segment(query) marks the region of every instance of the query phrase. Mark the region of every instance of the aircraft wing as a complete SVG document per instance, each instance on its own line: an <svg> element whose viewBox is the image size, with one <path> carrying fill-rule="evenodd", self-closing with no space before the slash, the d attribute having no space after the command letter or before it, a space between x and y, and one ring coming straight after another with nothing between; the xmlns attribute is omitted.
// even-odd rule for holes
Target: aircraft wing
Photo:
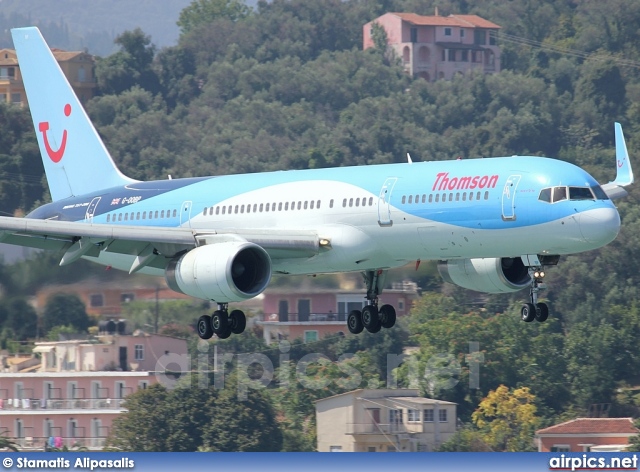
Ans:
<svg viewBox="0 0 640 472"><path fill-rule="evenodd" d="M197 246L232 240L248 241L259 245L265 249L272 259L311 257L319 252L320 245L318 235L313 231L300 230L252 229L235 230L231 229L202 231L183 227L168 227L113 225L24 218L0 217L0 242L9 244L64 252L60 265L66 265L86 255L96 257L103 251L135 256L135 261L130 272L134 272L146 266L164 269L170 259Z"/></svg>

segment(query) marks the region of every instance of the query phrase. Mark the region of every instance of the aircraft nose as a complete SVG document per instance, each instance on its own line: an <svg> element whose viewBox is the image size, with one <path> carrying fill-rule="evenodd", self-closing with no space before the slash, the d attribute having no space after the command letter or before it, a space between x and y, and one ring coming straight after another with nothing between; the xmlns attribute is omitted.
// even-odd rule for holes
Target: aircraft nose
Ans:
<svg viewBox="0 0 640 472"><path fill-rule="evenodd" d="M620 217L615 207L595 207L587 210L581 213L579 219L580 230L583 237L587 242L598 244L598 246L603 246L611 242L617 237L620 227Z"/></svg>

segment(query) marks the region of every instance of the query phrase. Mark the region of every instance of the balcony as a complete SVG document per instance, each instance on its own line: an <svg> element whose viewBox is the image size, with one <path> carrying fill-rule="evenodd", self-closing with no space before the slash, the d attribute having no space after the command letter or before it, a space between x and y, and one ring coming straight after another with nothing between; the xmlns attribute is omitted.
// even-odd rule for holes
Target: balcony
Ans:
<svg viewBox="0 0 640 472"><path fill-rule="evenodd" d="M386 435L391 434L405 434L409 432L404 424L400 423L383 424L379 423L378 424L372 423L352 423L347 425L347 430L346 434L354 435L365 434L371 435L374 434Z"/></svg>
<svg viewBox="0 0 640 472"><path fill-rule="evenodd" d="M347 318L347 314L339 313L314 313L308 314L288 313L283 315L273 314L264 314L264 322L284 322L307 323L337 322L341 322L345 323Z"/></svg>
<svg viewBox="0 0 640 472"><path fill-rule="evenodd" d="M40 411L55 410L75 410L79 409L84 410L120 410L124 408L125 399L95 398L81 399L50 399L46 400L36 399L5 399L1 401L0 412L25 411L42 410Z"/></svg>
<svg viewBox="0 0 640 472"><path fill-rule="evenodd" d="M44 437L22 437L20 438L11 438L16 444L19 450L23 452L36 451L48 451L54 449L61 449L66 446L70 451L79 449L98 450L102 450L106 444L106 437L58 437L54 438ZM53 442L53 446L49 445Z"/></svg>

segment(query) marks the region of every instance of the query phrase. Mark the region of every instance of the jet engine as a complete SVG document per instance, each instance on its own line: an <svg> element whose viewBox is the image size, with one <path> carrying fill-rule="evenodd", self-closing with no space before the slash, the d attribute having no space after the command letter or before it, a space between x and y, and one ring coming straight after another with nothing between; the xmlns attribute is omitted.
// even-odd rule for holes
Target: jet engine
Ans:
<svg viewBox="0 0 640 472"><path fill-rule="evenodd" d="M472 290L487 293L505 293L518 291L530 286L531 280L528 270L520 258L485 258L439 261L438 270L444 281Z"/></svg>
<svg viewBox="0 0 640 472"><path fill-rule="evenodd" d="M236 302L252 298L264 291L270 281L271 275L271 261L269 256L263 248L253 243L240 241L228 241L198 247L188 252L179 258L171 261L166 270L165 276L167 283L172 290L197 298L215 301L219 303Z"/></svg>

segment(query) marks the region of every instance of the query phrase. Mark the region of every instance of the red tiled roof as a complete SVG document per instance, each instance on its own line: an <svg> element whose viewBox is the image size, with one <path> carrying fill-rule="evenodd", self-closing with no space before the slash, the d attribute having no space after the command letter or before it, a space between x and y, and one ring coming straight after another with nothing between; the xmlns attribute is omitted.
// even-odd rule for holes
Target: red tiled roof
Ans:
<svg viewBox="0 0 640 472"><path fill-rule="evenodd" d="M484 28L489 28L498 29L502 27L490 21L484 19L476 15L450 15L451 17L459 19L463 21L471 24L474 26Z"/></svg>
<svg viewBox="0 0 640 472"><path fill-rule="evenodd" d="M498 29L502 27L476 15L451 15L447 17L443 16L427 16L410 13L391 13L410 23L420 26L447 26L470 27L474 27Z"/></svg>
<svg viewBox="0 0 640 472"><path fill-rule="evenodd" d="M536 434L551 434L555 435L562 434L639 434L640 430L634 427L632 418L579 418L569 421L543 429L537 431Z"/></svg>

